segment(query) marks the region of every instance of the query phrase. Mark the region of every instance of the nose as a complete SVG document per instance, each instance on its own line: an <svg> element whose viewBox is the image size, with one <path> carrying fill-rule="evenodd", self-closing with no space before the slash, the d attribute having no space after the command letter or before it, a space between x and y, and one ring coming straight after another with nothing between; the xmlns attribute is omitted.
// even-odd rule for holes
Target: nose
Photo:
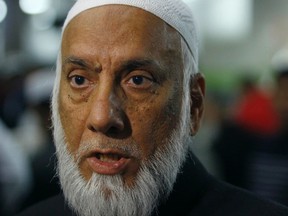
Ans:
<svg viewBox="0 0 288 216"><path fill-rule="evenodd" d="M123 131L124 129L124 122L123 115L121 111L120 104L117 100L117 99L111 92L110 94L102 95L98 94L92 103L92 106L88 117L88 121L87 125L88 129L94 132L100 132L109 136L119 134L119 132Z"/></svg>

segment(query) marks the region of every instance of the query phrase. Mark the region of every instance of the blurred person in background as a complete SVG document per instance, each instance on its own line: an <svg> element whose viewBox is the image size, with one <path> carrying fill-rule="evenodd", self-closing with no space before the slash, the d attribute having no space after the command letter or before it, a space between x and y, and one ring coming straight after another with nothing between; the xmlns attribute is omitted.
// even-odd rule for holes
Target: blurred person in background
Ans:
<svg viewBox="0 0 288 216"><path fill-rule="evenodd" d="M6 216L15 214L22 206L23 200L27 198L32 186L32 182L31 175L32 171L30 166L29 159L25 153L22 147L13 136L13 135L2 121L0 118L0 138L1 136L0 145L0 204L0 209L1 215Z"/></svg>
<svg viewBox="0 0 288 216"><path fill-rule="evenodd" d="M9 216L20 210L24 201L28 197L32 187L33 181L31 175L32 175L32 171L29 158L24 148L15 136L13 129L17 128L18 121L23 112L25 106L24 103L24 98L22 93L23 80L23 76L1 76L0 81L0 138L1 136L0 145L0 210L1 216Z"/></svg>
<svg viewBox="0 0 288 216"><path fill-rule="evenodd" d="M220 161L223 178L232 184L245 188L258 194L266 198L288 205L288 150L287 115L288 81L287 77L288 67L288 54L286 57L285 64L278 65L274 65L275 90L269 93L257 86L255 82L247 81L243 82L243 95L235 107L234 118L223 125L220 133L216 140L214 146L218 156L218 161Z"/></svg>
<svg viewBox="0 0 288 216"><path fill-rule="evenodd" d="M101 216L118 215L128 216L163 215L224 216L237 215L241 216L256 215L283 216L288 214L288 209L282 205L262 199L245 191L217 180L208 174L189 148L194 136L198 131L203 113L203 103L205 91L205 80L202 74L198 72L198 52L197 35L191 10L180 0L156 0L152 1L126 0L78 0L70 11L64 25L52 101L54 136L58 160L58 172L63 192L28 209L19 215L62 215Z"/></svg>
<svg viewBox="0 0 288 216"><path fill-rule="evenodd" d="M288 132L288 115L287 111L288 97L288 51L284 49L278 52L273 59L273 73L275 80L275 88L272 93L271 102L277 120L277 124L275 124L275 129L259 137L253 148L251 155L248 172L248 189L266 198L274 200L283 204L288 205ZM260 109L264 109L263 105ZM266 124L270 123L268 120Z"/></svg>
<svg viewBox="0 0 288 216"><path fill-rule="evenodd" d="M219 132L215 139L213 144L219 163L219 168L220 174L225 180L234 185L244 188L248 188L248 171L251 155L256 144L259 138L265 138L269 134L271 135L275 133L277 125L277 118L272 103L271 96L257 86L255 78L250 75L243 75L240 84L240 94L236 99L235 105L232 106L230 115L221 123Z"/></svg>
<svg viewBox="0 0 288 216"><path fill-rule="evenodd" d="M30 63L29 66L23 65L22 70L23 74L4 75L1 77L0 106L1 123L0 132L2 139L0 142L0 155L1 207L2 211L0 216L9 216L29 205L56 194L60 191L55 168L55 148L50 130L51 126L50 107L49 103L52 91L54 80L54 74L49 67L43 67L36 64Z"/></svg>
<svg viewBox="0 0 288 216"><path fill-rule="evenodd" d="M51 130L50 99L53 87L55 75L49 67L42 67L27 74L24 81L24 96L27 106L26 110L23 114L18 126L18 129L16 135L20 138L22 138L22 145L26 147L26 151L30 158L33 177L33 183L31 192L23 204L23 208L34 203L51 196L59 193L60 189L58 183L58 179L56 175L55 164L55 147L53 141Z"/></svg>

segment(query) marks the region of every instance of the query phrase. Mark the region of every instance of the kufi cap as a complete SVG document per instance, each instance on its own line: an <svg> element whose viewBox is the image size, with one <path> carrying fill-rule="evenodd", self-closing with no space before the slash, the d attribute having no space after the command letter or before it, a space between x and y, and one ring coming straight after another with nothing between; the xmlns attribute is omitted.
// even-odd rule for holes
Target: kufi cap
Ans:
<svg viewBox="0 0 288 216"><path fill-rule="evenodd" d="M101 6L114 4L123 5L133 6L142 9L151 13L155 15L164 21L172 27L177 31L178 31L186 43L193 56L195 63L198 64L198 38L195 26L195 23L191 9L181 0L78 0L70 10L66 19L63 27L63 31L64 31L69 22L76 16L82 12L89 9Z"/></svg>

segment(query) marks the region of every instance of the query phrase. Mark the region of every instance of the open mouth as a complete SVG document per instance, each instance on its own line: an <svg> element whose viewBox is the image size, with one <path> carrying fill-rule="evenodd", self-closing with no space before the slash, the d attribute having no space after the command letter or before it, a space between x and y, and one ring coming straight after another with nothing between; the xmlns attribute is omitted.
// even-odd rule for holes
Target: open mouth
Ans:
<svg viewBox="0 0 288 216"><path fill-rule="evenodd" d="M96 153L95 156L97 159L103 162L113 162L118 161L124 156L118 155L120 154L116 154L108 153L109 154Z"/></svg>
<svg viewBox="0 0 288 216"><path fill-rule="evenodd" d="M101 150L101 151L94 152L89 155L86 159L89 165L93 171L100 174L111 175L119 174L124 172L127 168L129 163L131 163L131 158L126 155L122 154L122 152L114 151L105 151Z"/></svg>

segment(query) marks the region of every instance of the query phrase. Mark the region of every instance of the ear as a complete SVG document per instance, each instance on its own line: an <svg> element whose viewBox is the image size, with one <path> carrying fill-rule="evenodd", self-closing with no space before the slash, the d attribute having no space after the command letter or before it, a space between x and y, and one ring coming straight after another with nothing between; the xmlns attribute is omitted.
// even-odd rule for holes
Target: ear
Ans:
<svg viewBox="0 0 288 216"><path fill-rule="evenodd" d="M203 75L204 74L198 73L192 77L190 85L190 104L191 108L190 112L191 128L191 135L194 136L197 132L200 126L201 120L203 115L204 107L205 86L205 79Z"/></svg>

